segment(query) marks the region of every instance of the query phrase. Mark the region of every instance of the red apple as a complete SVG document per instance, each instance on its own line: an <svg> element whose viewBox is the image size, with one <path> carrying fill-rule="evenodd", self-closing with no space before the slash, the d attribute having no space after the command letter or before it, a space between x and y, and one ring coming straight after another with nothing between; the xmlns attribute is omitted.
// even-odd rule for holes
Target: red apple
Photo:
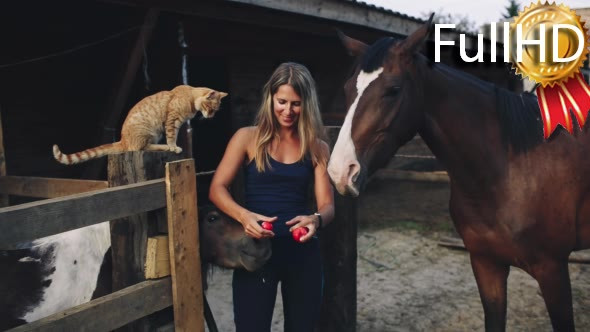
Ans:
<svg viewBox="0 0 590 332"><path fill-rule="evenodd" d="M301 237L305 236L308 232L310 230L306 227L301 227L297 228L292 231L292 235L295 241L300 242L301 242Z"/></svg>
<svg viewBox="0 0 590 332"><path fill-rule="evenodd" d="M272 231L273 229L273 224L269 222L264 221L263 223L262 221L261 227L266 230Z"/></svg>

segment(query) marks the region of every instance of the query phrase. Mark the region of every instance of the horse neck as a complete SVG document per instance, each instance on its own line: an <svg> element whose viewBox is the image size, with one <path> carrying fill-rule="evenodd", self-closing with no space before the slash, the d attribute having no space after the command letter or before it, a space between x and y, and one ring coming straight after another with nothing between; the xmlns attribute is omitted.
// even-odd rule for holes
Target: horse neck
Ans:
<svg viewBox="0 0 590 332"><path fill-rule="evenodd" d="M437 65L433 66L423 65L419 70L422 78L424 95L424 124L418 131L433 153L443 164L447 168L452 184L458 184L467 190L471 188L477 192L481 190L482 185L493 182L503 170L504 157L498 118L495 108L495 90L493 85L476 79L444 65Z"/></svg>

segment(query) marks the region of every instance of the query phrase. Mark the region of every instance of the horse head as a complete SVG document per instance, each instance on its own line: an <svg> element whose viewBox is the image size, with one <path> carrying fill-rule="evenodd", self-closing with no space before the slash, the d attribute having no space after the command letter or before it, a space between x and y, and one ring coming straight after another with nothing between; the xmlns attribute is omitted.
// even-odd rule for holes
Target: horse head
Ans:
<svg viewBox="0 0 590 332"><path fill-rule="evenodd" d="M358 196L365 184L368 177L388 162L400 147L415 136L424 119L422 108L423 95L420 81L416 72L420 67L415 65L415 61L425 61L417 53L427 37L431 26L432 16L428 22L404 40L396 40L392 38L383 38L370 46L340 33L340 38L350 54L358 57L352 75L344 85L347 109L347 114L332 153L328 166L328 172L333 183L340 194Z"/></svg>
<svg viewBox="0 0 590 332"><path fill-rule="evenodd" d="M256 270L264 265L271 255L271 245L269 239L259 240L249 237L244 231L242 226L237 222L213 207L206 207L201 209L199 215L201 219L199 223L201 255L201 259L203 263L210 263L227 268L243 268L249 271Z"/></svg>

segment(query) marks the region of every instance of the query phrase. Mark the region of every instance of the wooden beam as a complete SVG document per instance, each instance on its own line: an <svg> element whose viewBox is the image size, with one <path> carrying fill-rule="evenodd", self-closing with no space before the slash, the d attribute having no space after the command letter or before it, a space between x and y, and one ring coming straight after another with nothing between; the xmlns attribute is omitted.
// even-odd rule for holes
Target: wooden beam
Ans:
<svg viewBox="0 0 590 332"><path fill-rule="evenodd" d="M0 177L2 177L6 176L6 163L4 146L3 139L3 129L1 117L1 111L0 113ZM0 207L4 207L9 205L9 200L8 195L4 194L0 194ZM0 189L4 186L0 185Z"/></svg>
<svg viewBox="0 0 590 332"><path fill-rule="evenodd" d="M215 19L227 22L232 22L248 24L267 28L280 29L303 32L318 35L328 35L336 37L333 28L318 20L308 20L305 24L301 24L301 18L285 12L270 11L261 7L247 7L223 1L175 2L168 0L150 0L146 1L134 0L102 0L104 1L127 5L143 7L149 6L158 7L161 11L165 11L207 19ZM248 15L244 15L244 10L248 10ZM222 17L217 14L221 12L224 13Z"/></svg>
<svg viewBox="0 0 590 332"><path fill-rule="evenodd" d="M149 8L145 16L143 25L130 55L127 66L119 85L114 87L113 94L114 95L105 125L108 128L116 128L126 105L130 90L133 84L145 50L150 39L159 15L159 10L153 8ZM109 142L107 132L103 132L103 143Z"/></svg>
<svg viewBox="0 0 590 332"><path fill-rule="evenodd" d="M0 208L0 247L5 248L18 243L32 240L122 217L165 207L165 187L163 178L150 181L67 196L2 208Z"/></svg>
<svg viewBox="0 0 590 332"><path fill-rule="evenodd" d="M201 267L199 248L199 238L196 183L194 159L187 159L166 164L166 189L168 220L169 245L172 280L172 285L175 331L204 331L204 318Z"/></svg>
<svg viewBox="0 0 590 332"><path fill-rule="evenodd" d="M358 25L376 29L386 32L391 32L402 35L407 35L417 29L423 24L420 20L381 11L374 8L365 7L348 1L318 0L304 0L300 1L280 0L225 0L231 2L256 6L303 15L340 22Z"/></svg>
<svg viewBox="0 0 590 332"><path fill-rule="evenodd" d="M351 1L319 0L302 0L298 1L286 0L226 0L224 1L262 7L307 16L366 27L400 35L407 36L419 28L424 24L424 20L408 16L402 13L398 13L388 12L367 6L360 5ZM441 34L441 40L454 40L458 44L460 33L451 29L442 29ZM471 50L477 50L478 42L476 34L465 34L465 48ZM497 41L497 50L502 51L502 43ZM484 50L489 51L489 43L484 43ZM434 38L433 33L430 39Z"/></svg>
<svg viewBox="0 0 590 332"><path fill-rule="evenodd" d="M569 257L569 262L572 263L586 264L590 264L590 250L584 250L582 251L572 252Z"/></svg>
<svg viewBox="0 0 590 332"><path fill-rule="evenodd" d="M37 321L9 330L10 332L41 331L45 332L78 331L110 331L140 318L168 307L172 304L171 287L171 278L166 278L155 280L145 281L89 302L52 315Z"/></svg>
<svg viewBox="0 0 590 332"><path fill-rule="evenodd" d="M381 179L404 181L430 182L437 183L449 183L450 181L449 177L446 171L423 172L413 171L409 171L390 169L383 169L378 171L374 176Z"/></svg>
<svg viewBox="0 0 590 332"><path fill-rule="evenodd" d="M171 275L170 266L170 257L168 237L167 235L160 235L158 236L148 238L145 268L145 279L152 279L165 277Z"/></svg>
<svg viewBox="0 0 590 332"><path fill-rule="evenodd" d="M53 198L76 194L80 193L108 188L108 181L85 180L54 178L34 177L12 176L0 176L0 194L16 195L28 197L47 198Z"/></svg>
<svg viewBox="0 0 590 332"><path fill-rule="evenodd" d="M146 259L147 241L150 236L158 235L158 221L165 221L166 209L160 209L149 213L143 213L125 216L118 219L110 219L112 264L112 284L113 290L119 290L145 280L144 270ZM154 152L138 151L108 156L108 176L109 186L114 187L130 183L147 181L164 176L166 162L179 159L178 155L168 152ZM155 322L150 318L145 318L131 324L123 329L135 331L153 330ZM165 188L161 193L165 200Z"/></svg>
<svg viewBox="0 0 590 332"><path fill-rule="evenodd" d="M116 135L116 131L119 127L119 123L123 112L127 104L130 90L134 83L143 55L151 36L159 15L159 10L152 8L148 8L143 24L130 55L124 72L119 83L113 86L112 96L105 117L97 145L113 142ZM96 178L104 166L102 163L94 163L85 170L85 177L90 178Z"/></svg>
<svg viewBox="0 0 590 332"><path fill-rule="evenodd" d="M335 193L335 218L321 233L321 246L324 265L324 277L325 281L322 308L319 325L319 331L352 332L356 330L357 297L356 293L357 289L356 280L357 274L356 270L357 264L357 211L358 207L357 200L353 198L341 196ZM327 128L332 146L336 141L339 131L338 127Z"/></svg>

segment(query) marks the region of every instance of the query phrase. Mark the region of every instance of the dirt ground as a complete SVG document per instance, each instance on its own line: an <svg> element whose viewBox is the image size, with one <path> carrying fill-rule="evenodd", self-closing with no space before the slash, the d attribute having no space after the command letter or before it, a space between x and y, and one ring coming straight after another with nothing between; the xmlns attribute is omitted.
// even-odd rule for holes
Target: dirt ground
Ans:
<svg viewBox="0 0 590 332"><path fill-rule="evenodd" d="M358 245L357 331L484 331L483 311L467 253L439 246L438 238L455 235L448 214L448 185L411 182L394 182L381 179L370 183L364 196L359 201L360 207ZM536 281L523 271L512 267L508 283L508 331L551 331L551 325ZM217 270L210 279L210 288L207 295L220 331L234 331L231 299L231 271ZM570 264L575 321L578 331L590 331L590 265ZM282 304L279 295L273 319L273 331L282 331Z"/></svg>

